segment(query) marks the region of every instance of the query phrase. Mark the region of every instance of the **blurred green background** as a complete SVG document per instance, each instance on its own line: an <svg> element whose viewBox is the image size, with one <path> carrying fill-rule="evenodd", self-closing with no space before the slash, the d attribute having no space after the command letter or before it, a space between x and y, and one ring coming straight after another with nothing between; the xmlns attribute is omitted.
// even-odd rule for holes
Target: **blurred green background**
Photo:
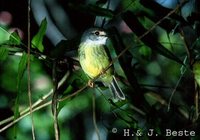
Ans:
<svg viewBox="0 0 200 140"><path fill-rule="evenodd" d="M117 101L113 99L108 88L104 87L102 83L96 82L94 88L88 87L69 99L59 102L58 113L58 121L60 129L60 140L98 140L100 136L100 140L152 140L158 139L167 140L181 139L190 140L199 140L199 76L200 72L199 57L200 48L199 35L200 28L199 11L199 2L194 0L190 0L178 7L178 3L169 0L164 2L157 0L86 0L33 0L31 4L31 29L30 27L31 41L37 33L36 43L32 42L30 61L31 90L32 94L32 103L34 103L42 98L49 93L54 86L53 77L60 81L67 72L67 77L58 90L58 98L63 98L75 93L80 89L87 84L88 78L81 69L77 57L77 49L81 35L85 30L91 27L96 26L104 28L113 36L108 42L109 52L112 58L117 57L125 48L129 48L114 64L116 76L122 89L126 96L126 101ZM27 27L28 23L27 10L28 5L26 0L16 1L10 1L0 0L0 129L0 140L14 140L12 139L24 140L32 138L30 115L25 117L14 125L1 132L2 128L8 124L2 121L14 115L15 119L19 117L19 113L29 107L28 94L27 67L27 56L28 36ZM51 109L51 105L49 105L33 113L34 125L35 129L36 139L41 140L49 140L54 139L54 121ZM175 131L195 131L195 136L166 136L166 128ZM50 97L41 102L37 107L51 101L52 95ZM148 132L152 129L154 130L154 136L148 136ZM56 72L56 76L51 73L54 68ZM171 15L165 16L173 10ZM154 26L154 25L159 22L158 26ZM166 2L171 5L165 5ZM144 35L145 31L149 33ZM55 61L57 65L54 67Z"/></svg>

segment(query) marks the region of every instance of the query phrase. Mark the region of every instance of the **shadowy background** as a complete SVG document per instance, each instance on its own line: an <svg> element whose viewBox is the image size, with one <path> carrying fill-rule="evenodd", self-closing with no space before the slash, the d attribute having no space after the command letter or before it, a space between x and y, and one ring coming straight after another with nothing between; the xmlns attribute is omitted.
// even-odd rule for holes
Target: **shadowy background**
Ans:
<svg viewBox="0 0 200 140"><path fill-rule="evenodd" d="M80 68L77 59L77 46L79 42L81 34L88 28L95 26L102 26L107 29L112 35L112 42L115 46L110 48L110 53L113 58L117 56L123 49L130 46L130 49L114 64L117 77L122 88L127 97L127 101L117 102L111 99L109 90L99 83L95 83L96 88L88 88L75 97L60 103L58 116L60 128L61 140L94 140L98 139L93 120L93 97L95 94L95 103L96 121L101 140L116 140L120 139L129 140L142 139L146 140L157 139L178 139L195 140L199 139L199 121L198 114L199 96L198 73L199 67L196 68L197 72L193 70L194 64L198 64L199 60L199 8L199 2L191 0L163 21L145 37L140 38L144 33L176 7L179 1L156 0L156 2L152 0L129 0L125 1L119 0L112 0L108 2L107 0L89 0L85 1L79 0L32 0L31 11L31 39L38 32L41 21L46 17L47 23L47 29L43 41L45 48L44 52L39 52L50 58L56 59L59 64L57 68L57 77L59 81L67 71L71 73L64 85L59 90L59 96L61 97L72 94L86 84L88 79ZM10 54L4 59L0 61L0 120L3 120L14 114L14 110L18 107L20 111L28 107L27 84L27 73L25 70L21 83L21 87L19 91L17 88L17 76L19 72L20 57L12 54L10 50ZM23 43L27 45L27 0L13 1L0 0L0 42L8 41L8 37L2 28L9 32L13 31L17 31L21 38ZM31 84L32 88L33 102L36 101L46 94L53 88L52 77L52 61L44 60L39 60L36 56L31 62ZM36 139L43 140L50 140L54 138L53 118L50 106L33 113ZM17 139L22 140L31 139L31 122L30 117L25 117L15 125L0 133L0 139L4 140ZM165 129L181 131L185 130L197 132L195 137L165 137ZM152 128L159 137L147 137L147 131ZM139 129L143 134L142 137L137 137L136 133ZM174 93L169 110L168 111L170 96ZM126 129L130 130L130 136L124 136Z"/></svg>

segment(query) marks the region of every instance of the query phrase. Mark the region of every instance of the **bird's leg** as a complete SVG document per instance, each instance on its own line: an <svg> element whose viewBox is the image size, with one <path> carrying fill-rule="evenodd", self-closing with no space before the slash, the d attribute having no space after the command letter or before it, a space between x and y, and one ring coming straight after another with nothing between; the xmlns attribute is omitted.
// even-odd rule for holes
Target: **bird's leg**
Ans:
<svg viewBox="0 0 200 140"><path fill-rule="evenodd" d="M94 87L94 82L92 80L88 80L88 86L92 88ZM100 71L100 76L106 73L107 72L103 69L104 70Z"/></svg>
<svg viewBox="0 0 200 140"><path fill-rule="evenodd" d="M102 75L106 73L106 72L103 68L100 72L100 75Z"/></svg>
<svg viewBox="0 0 200 140"><path fill-rule="evenodd" d="M94 87L94 82L92 80L88 80L88 86L92 88Z"/></svg>

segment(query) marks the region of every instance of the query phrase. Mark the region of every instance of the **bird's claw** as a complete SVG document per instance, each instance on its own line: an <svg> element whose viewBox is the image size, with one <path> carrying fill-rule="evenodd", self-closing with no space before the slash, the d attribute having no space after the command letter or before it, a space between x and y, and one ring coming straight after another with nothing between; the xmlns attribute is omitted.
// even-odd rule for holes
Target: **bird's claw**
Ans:
<svg viewBox="0 0 200 140"><path fill-rule="evenodd" d="M100 76L101 75L105 74L105 70L103 70L100 72Z"/></svg>
<svg viewBox="0 0 200 140"><path fill-rule="evenodd" d="M94 87L94 82L91 80L88 81L88 86L92 88Z"/></svg>

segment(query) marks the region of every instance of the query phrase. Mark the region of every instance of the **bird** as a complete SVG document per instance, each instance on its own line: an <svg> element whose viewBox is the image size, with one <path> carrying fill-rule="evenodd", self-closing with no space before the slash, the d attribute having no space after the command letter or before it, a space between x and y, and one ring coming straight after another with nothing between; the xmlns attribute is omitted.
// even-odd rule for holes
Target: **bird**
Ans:
<svg viewBox="0 0 200 140"><path fill-rule="evenodd" d="M125 96L118 84L114 74L114 68L113 66L109 67L110 68L105 71L105 69L110 65L111 59L111 58L107 50L108 49L106 43L109 38L108 34L104 29L96 27L93 27L88 29L83 33L81 38L80 43L78 50L79 61L82 69L87 76L92 79L99 75L100 75L97 80L103 83L104 86L109 87L109 88L113 94L114 99L121 100L125 100Z"/></svg>

